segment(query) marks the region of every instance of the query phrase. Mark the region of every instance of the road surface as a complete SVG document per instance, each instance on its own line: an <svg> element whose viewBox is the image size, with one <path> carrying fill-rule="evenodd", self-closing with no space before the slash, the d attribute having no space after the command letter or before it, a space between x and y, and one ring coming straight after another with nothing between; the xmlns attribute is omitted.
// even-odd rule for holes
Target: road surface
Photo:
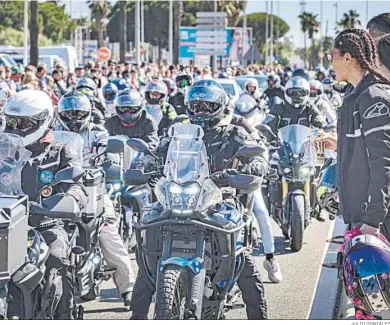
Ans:
<svg viewBox="0 0 390 325"><path fill-rule="evenodd" d="M323 223L314 220L305 231L304 244L302 250L296 253L291 251L280 230L277 225L273 223L277 258L281 266L283 277L283 281L278 284L270 283L268 279L267 274L262 265L264 258L261 250L257 252L255 258L259 269L265 283L266 291L266 296L270 319L307 319L311 313L313 301L318 301L315 297L318 293L316 289L321 271L321 265L328 249L326 239L331 236L334 226L334 222L327 221ZM85 319L129 319L131 312L126 308L123 305L112 281L103 283L101 293L101 297L94 301L83 303L85 310ZM245 309L238 309L228 313L228 319L246 319ZM138 268L133 255L132 260L134 269ZM326 299L323 306L332 309ZM152 319L153 307L152 305L149 315L149 319Z"/></svg>

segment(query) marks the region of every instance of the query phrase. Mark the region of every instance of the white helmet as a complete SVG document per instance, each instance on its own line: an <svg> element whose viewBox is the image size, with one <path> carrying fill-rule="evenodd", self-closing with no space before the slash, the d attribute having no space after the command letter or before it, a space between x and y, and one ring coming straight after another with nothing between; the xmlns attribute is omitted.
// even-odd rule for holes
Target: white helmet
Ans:
<svg viewBox="0 0 390 325"><path fill-rule="evenodd" d="M8 98L9 94L8 90L3 88L0 88L0 111L2 111L2 108L4 104Z"/></svg>
<svg viewBox="0 0 390 325"><path fill-rule="evenodd" d="M259 88L258 81L254 78L248 78L248 79L245 84L245 92L257 98L259 97ZM248 90L248 86L252 86L255 87L255 90L250 92Z"/></svg>
<svg viewBox="0 0 390 325"><path fill-rule="evenodd" d="M15 94L8 99L4 106L4 111L6 123L5 133L13 133L22 137L24 145L27 146L42 138L49 129L54 115L54 111L51 98L44 91L26 89Z"/></svg>
<svg viewBox="0 0 390 325"><path fill-rule="evenodd" d="M296 108L301 108L308 102L310 94L310 85L307 80L303 78L298 76L299 77L294 77L288 80L285 87L285 97L288 103L289 103Z"/></svg>

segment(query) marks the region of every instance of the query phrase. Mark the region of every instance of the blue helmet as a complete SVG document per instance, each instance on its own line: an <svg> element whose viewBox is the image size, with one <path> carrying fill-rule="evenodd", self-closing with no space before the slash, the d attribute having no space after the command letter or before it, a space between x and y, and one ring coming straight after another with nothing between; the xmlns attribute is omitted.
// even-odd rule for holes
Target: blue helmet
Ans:
<svg viewBox="0 0 390 325"><path fill-rule="evenodd" d="M119 91L120 91L131 88L129 82L128 84L128 80L124 78L119 78L115 79L111 82L115 84L118 90Z"/></svg>
<svg viewBox="0 0 390 325"><path fill-rule="evenodd" d="M102 93L103 91L103 96L106 103L112 103L114 100L118 92L118 87L113 83L107 83L103 88Z"/></svg>
<svg viewBox="0 0 390 325"><path fill-rule="evenodd" d="M310 75L306 69L300 68L298 68L294 70L291 77L301 77L307 80L310 80Z"/></svg>

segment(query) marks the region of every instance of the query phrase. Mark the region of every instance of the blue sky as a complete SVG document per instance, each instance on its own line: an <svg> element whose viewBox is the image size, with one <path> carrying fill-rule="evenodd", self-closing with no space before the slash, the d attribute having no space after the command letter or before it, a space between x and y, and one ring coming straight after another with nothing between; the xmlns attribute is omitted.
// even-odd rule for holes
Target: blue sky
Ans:
<svg viewBox="0 0 390 325"><path fill-rule="evenodd" d="M299 19L297 17L301 11L300 1L296 0L279 0L279 16L286 21L290 28L289 36L293 38L294 43L301 47L303 44L303 37L300 31ZM360 15L360 19L364 27L366 23L366 0L338 0L338 18L340 19L344 13L351 9L356 10ZM335 18L335 9L334 5L335 1L331 1L323 0L323 33L325 34L326 21L328 21L328 36L334 36ZM390 12L390 1L378 1L368 0L368 19L378 14L385 12ZM72 15L78 17L81 15L88 15L89 11L85 1L71 1L72 5L70 7L70 1L61 1L67 4L69 12L72 8ZM249 0L247 13L258 12L265 12L266 9L265 0ZM317 14L320 19L320 1L314 1L306 0L305 10ZM278 1L274 0L274 13L277 14Z"/></svg>

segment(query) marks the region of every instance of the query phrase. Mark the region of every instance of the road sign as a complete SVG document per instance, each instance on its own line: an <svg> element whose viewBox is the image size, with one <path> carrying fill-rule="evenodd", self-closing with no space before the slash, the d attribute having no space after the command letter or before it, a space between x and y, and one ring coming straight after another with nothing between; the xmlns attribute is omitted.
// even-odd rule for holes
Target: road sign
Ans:
<svg viewBox="0 0 390 325"><path fill-rule="evenodd" d="M97 58L102 61L108 61L111 57L111 50L106 47L102 47L98 49L97 54Z"/></svg>

